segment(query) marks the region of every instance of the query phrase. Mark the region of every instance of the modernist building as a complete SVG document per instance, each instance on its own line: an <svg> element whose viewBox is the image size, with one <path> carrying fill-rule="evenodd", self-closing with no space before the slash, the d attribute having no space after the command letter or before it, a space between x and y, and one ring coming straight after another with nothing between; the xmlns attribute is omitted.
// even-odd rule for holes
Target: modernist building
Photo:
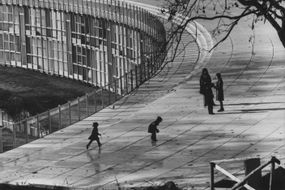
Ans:
<svg viewBox="0 0 285 190"><path fill-rule="evenodd" d="M162 64L165 54L164 50L166 34L162 23L158 18L139 7L126 3L121 0L0 0L0 64L10 66L25 68L53 75L61 76L85 82L101 88L100 102L97 106L97 92L85 96L45 112L18 122L2 122L5 128L5 142L1 143L7 150L43 136L42 132L48 134L90 115L117 100L117 95L121 97L148 79ZM103 88L109 93L104 96ZM106 95L109 99L105 103Z"/></svg>
<svg viewBox="0 0 285 190"><path fill-rule="evenodd" d="M160 20L141 8L126 3L121 0L0 0L0 64L20 67L79 80L98 86L103 86L122 76L136 67L140 65L140 74L143 75L147 65L146 63L160 65L163 59L161 55L162 47L165 41L165 33L164 28Z"/></svg>

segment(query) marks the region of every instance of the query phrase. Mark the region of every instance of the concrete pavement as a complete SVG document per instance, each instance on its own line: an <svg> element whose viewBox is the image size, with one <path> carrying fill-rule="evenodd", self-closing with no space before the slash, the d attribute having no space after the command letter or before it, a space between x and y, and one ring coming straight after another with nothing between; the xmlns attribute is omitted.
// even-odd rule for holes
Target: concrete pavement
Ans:
<svg viewBox="0 0 285 190"><path fill-rule="evenodd" d="M118 189L118 186L122 187L145 186L163 183L172 180L185 189L209 189L210 171L209 161L215 160L257 156L266 161L273 155L280 159L283 167L285 160L285 78L285 53L274 31L268 25L259 25L256 30L255 44L251 45L248 41L250 30L245 22L239 25L228 40L215 50L208 61L199 64L205 64L213 78L216 72L221 72L224 80L225 90L225 112L208 115L199 92L199 82L200 68L197 61L198 47L194 42L174 62L169 64L155 77L128 96L111 106L92 116L69 127L43 138L0 155L0 182L25 185L31 184L56 185L92 189L96 188L107 189ZM86 150L87 138L91 131L91 124L94 120L99 122L99 131L102 135L102 149L98 149L96 143L92 144L90 150ZM150 136L147 132L148 124L159 115L163 118L163 122L159 125L158 143L151 143ZM243 169L237 164L225 167L230 171L239 172ZM184 34L185 43L192 40L190 35ZM200 23L207 27L209 23Z"/></svg>

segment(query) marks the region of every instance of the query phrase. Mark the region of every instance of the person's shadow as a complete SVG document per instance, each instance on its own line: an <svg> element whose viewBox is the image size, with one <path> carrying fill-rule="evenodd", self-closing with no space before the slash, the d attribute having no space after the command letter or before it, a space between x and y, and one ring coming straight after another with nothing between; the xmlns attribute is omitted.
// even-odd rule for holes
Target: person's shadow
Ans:
<svg viewBox="0 0 285 190"><path fill-rule="evenodd" d="M90 152L91 151L87 151L87 156L90 160L90 163L92 163L94 167L95 173L99 173L101 170L101 169L100 165L98 161L100 158L101 154L101 150L99 147L97 156L93 156Z"/></svg>

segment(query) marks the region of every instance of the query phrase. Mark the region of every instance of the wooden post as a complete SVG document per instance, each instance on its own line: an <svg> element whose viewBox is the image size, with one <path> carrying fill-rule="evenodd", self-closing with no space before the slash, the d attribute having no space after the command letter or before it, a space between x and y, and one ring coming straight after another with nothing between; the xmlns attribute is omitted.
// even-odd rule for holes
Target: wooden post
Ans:
<svg viewBox="0 0 285 190"><path fill-rule="evenodd" d="M215 163L211 162L210 163L210 176L211 174L210 178L211 182L210 180L210 186L211 190L214 190L214 173Z"/></svg>
<svg viewBox="0 0 285 190"><path fill-rule="evenodd" d="M273 161L272 160L271 165L270 177L269 184L269 190L272 190L273 188L272 189L273 185L273 181L275 166L275 162Z"/></svg>
<svg viewBox="0 0 285 190"><path fill-rule="evenodd" d="M252 158L244 161L245 171L245 176L246 176L254 170L260 166L260 158ZM254 174L247 180L247 184L256 189L260 189L259 188L261 184L262 178L261 169Z"/></svg>

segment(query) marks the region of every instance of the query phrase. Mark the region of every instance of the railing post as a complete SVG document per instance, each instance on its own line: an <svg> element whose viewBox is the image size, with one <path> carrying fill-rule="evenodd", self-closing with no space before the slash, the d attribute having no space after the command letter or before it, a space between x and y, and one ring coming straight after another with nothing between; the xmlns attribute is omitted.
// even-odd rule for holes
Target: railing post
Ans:
<svg viewBox="0 0 285 190"><path fill-rule="evenodd" d="M97 93L95 91L94 98L94 102L95 112L97 112L97 98L96 100L97 96L96 95Z"/></svg>
<svg viewBox="0 0 285 190"><path fill-rule="evenodd" d="M108 88L108 105L112 104L111 103L111 94L110 89L111 91L110 85L109 83Z"/></svg>
<svg viewBox="0 0 285 190"><path fill-rule="evenodd" d="M26 137L26 143L30 142L29 141L29 134L28 127L26 123L26 118L24 121L23 119L23 124L25 129L26 135L25 133ZM21 125L21 124L20 123L20 125Z"/></svg>
<svg viewBox="0 0 285 190"><path fill-rule="evenodd" d="M275 163L272 159L271 166L270 176L269 185L269 190L270 190L274 189L272 188L273 184L273 180L275 167Z"/></svg>
<svg viewBox="0 0 285 190"><path fill-rule="evenodd" d="M61 114L61 107L62 106L58 105L59 117L59 129L63 128L62 127Z"/></svg>
<svg viewBox="0 0 285 190"><path fill-rule="evenodd" d="M118 79L120 80L120 84L121 96L123 96L123 84L122 80L123 82L123 77L122 76Z"/></svg>
<svg viewBox="0 0 285 190"><path fill-rule="evenodd" d="M48 111L48 123L49 131L49 135L52 131L51 124L51 114L49 109Z"/></svg>
<svg viewBox="0 0 285 190"><path fill-rule="evenodd" d="M39 116L37 113L36 118L36 125L38 138L40 138L40 129L39 120Z"/></svg>
<svg viewBox="0 0 285 190"><path fill-rule="evenodd" d="M80 121L80 100L78 96L77 100L77 104L78 112L78 121Z"/></svg>
<svg viewBox="0 0 285 190"><path fill-rule="evenodd" d="M86 112L87 116L89 116L89 112L88 103L88 95L87 93L85 97L86 99Z"/></svg>
<svg viewBox="0 0 285 190"><path fill-rule="evenodd" d="M3 129L3 125L1 126L0 127L0 153L3 153L3 139L2 141L3 137L2 130Z"/></svg>
<svg viewBox="0 0 285 190"><path fill-rule="evenodd" d="M139 66L140 80L139 84L141 85L143 82L143 75L142 66L142 62Z"/></svg>
<svg viewBox="0 0 285 190"><path fill-rule="evenodd" d="M114 90L115 96L115 101L117 101L117 80L118 79L114 80L114 86L115 92Z"/></svg>
<svg viewBox="0 0 285 190"><path fill-rule="evenodd" d="M131 77L131 91L134 89L133 84L133 70L130 71Z"/></svg>
<svg viewBox="0 0 285 190"><path fill-rule="evenodd" d="M103 89L101 89L101 98L102 110L104 108L104 104L103 93Z"/></svg>
<svg viewBox="0 0 285 190"><path fill-rule="evenodd" d="M128 94L128 73L126 73L125 76L125 82L126 90L126 94Z"/></svg>
<svg viewBox="0 0 285 190"><path fill-rule="evenodd" d="M16 130L15 123L12 124L13 130L13 148L17 147L16 146Z"/></svg>
<svg viewBox="0 0 285 190"><path fill-rule="evenodd" d="M212 190L216 189L214 187L214 173L215 163L211 162L210 163L210 176L211 174L210 178L211 182L210 180L210 186L211 190Z"/></svg>
<svg viewBox="0 0 285 190"><path fill-rule="evenodd" d="M68 104L68 108L69 118L69 124L71 125L72 122L71 117L71 102L69 100Z"/></svg>
<svg viewBox="0 0 285 190"><path fill-rule="evenodd" d="M136 89L139 85L138 80L138 68L136 64L135 68L135 72L136 84Z"/></svg>

